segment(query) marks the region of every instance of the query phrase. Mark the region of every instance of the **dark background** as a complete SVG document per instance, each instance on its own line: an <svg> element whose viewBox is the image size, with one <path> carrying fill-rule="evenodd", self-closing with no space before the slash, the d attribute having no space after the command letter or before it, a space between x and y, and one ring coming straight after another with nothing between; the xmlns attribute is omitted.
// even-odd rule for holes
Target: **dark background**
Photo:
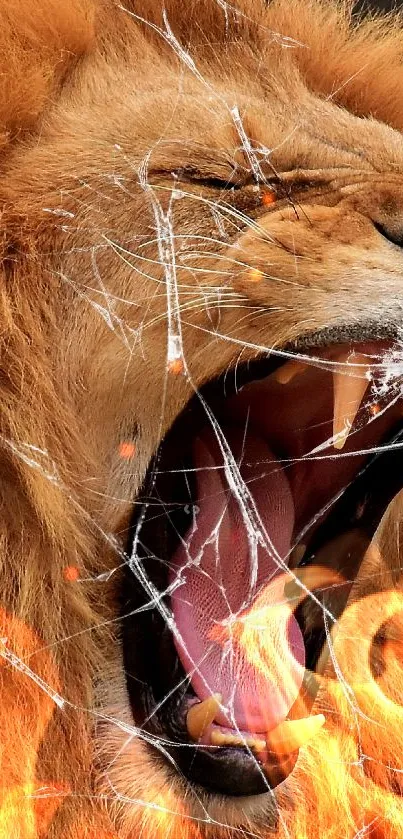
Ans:
<svg viewBox="0 0 403 839"><path fill-rule="evenodd" d="M389 11L395 8L401 8L403 5L403 0L383 0L360 0L356 5L357 10L366 10L370 9L374 10Z"/></svg>

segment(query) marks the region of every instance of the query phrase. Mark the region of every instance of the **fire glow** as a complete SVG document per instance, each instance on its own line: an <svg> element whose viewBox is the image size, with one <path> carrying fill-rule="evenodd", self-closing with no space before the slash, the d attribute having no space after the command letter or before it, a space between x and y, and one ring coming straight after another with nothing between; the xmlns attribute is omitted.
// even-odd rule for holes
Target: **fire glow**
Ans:
<svg viewBox="0 0 403 839"><path fill-rule="evenodd" d="M319 688L314 711L325 714L326 722L301 750L289 780L274 789L280 815L277 832L267 830L267 838L274 836L283 839L316 839L318 832L327 839L351 838L366 835L384 839L397 839L403 835L403 808L401 794L403 739L403 710L398 700L402 686L403 592L395 589L365 596L348 606L328 638L329 662L323 674L312 674ZM23 839L36 839L45 835L58 809L69 792L56 783L36 781L36 764L39 747L55 708L59 680L49 652L40 652L40 643L34 632L17 619L2 613L3 665L0 670L4 694L4 679L19 679L18 695L25 697L25 703L17 702L10 708L15 730L27 732L22 741L7 742L2 734L2 749L8 756L8 782L2 784L0 799L0 839L18 835ZM193 839L204 835L203 829L186 812L186 803L180 806L171 791L150 788L148 799L145 803L141 835L147 838ZM244 646L257 669L273 668L273 662L267 657L267 642L262 643L262 632L266 637L272 633L272 617L279 609L283 619L296 605L294 597L275 606L267 607L267 597L273 603L272 582L261 593L254 605L233 628L233 640ZM328 569L308 568L301 580L301 598L305 589L335 583ZM313 702L308 689L296 704L298 718L311 715ZM376 638L382 645L382 666L374 669L372 652ZM77 826L78 839L88 835L87 825ZM34 654L36 666L34 673L24 663ZM44 684L52 685L53 697L43 689ZM217 631L216 641L225 642L225 635ZM299 790L290 807L290 792Z"/></svg>
<svg viewBox="0 0 403 839"><path fill-rule="evenodd" d="M326 715L326 724L300 754L295 780L301 793L291 815L286 806L282 807L283 793L281 786L276 791L282 822L277 833L279 837L291 836L300 839L312 839L318 826L323 837L353 837L367 834L379 837L400 837L403 831L403 810L401 798L403 739L403 710L396 700L401 694L402 683L403 595L398 589L369 595L348 606L337 625L337 631L327 640L330 649L329 662L324 675L313 674L320 687L315 708ZM376 677L371 662L373 644L383 631L382 668ZM305 701L306 714L310 712L312 705L308 690Z"/></svg>
<svg viewBox="0 0 403 839"><path fill-rule="evenodd" d="M63 784L52 782L45 783L37 778L36 769L38 751L46 729L60 698L58 694L59 680L49 652L42 652L39 638L26 624L0 609L1 642L0 647L0 660L2 665L0 669L1 692L3 707L8 697L18 697L15 702L10 701L9 718L14 723L2 731L1 740L3 773L0 784L0 839L9 839L13 836L23 839L34 839L45 835L67 792ZM35 661L35 671L27 665L32 655ZM10 682L14 682L15 692L10 691Z"/></svg>
<svg viewBox="0 0 403 839"><path fill-rule="evenodd" d="M56 708L63 709L65 703L60 693L60 679L51 654L43 645L37 633L24 622L0 608L0 681L3 712L7 711L8 725L2 729L0 741L2 754L2 776L0 782L0 839L43 839L49 835L49 831L65 799L72 794L64 780L43 781L38 775L38 754ZM74 829L74 839L119 839L114 831L105 831L101 824L95 830L92 825L78 823Z"/></svg>
<svg viewBox="0 0 403 839"><path fill-rule="evenodd" d="M328 663L324 673L312 673L293 708L293 719L309 716L313 702L310 692L313 682L317 695L314 712L322 712L326 718L326 726L319 726L306 748L302 748L294 773L299 795L290 813L287 784L278 786L275 791L281 817L276 835L280 838L313 839L319 826L321 836L338 838L368 835L393 838L403 836L403 808L401 799L403 739L403 710L398 700L402 687L403 593L398 589L369 595L348 606L328 637L327 648ZM273 606L273 581L259 596L252 607L236 619L230 627L217 626L211 638L225 645L230 633L232 642L242 646L249 660L269 678L292 654L290 650L277 650L274 657L267 652L273 649L273 627L290 615L291 606L286 600ZM305 589L342 582L330 570L312 566L301 570L301 598ZM378 640L382 647L382 668L373 664L373 649ZM278 758L283 759L283 748L279 743ZM283 670L290 672L289 661Z"/></svg>
<svg viewBox="0 0 403 839"><path fill-rule="evenodd" d="M367 595L348 606L328 637L329 658L323 674L315 672L311 676L319 690L315 697L315 714L322 712L326 719L306 745L300 748L297 762L289 778L273 790L279 814L277 829L261 827L258 835L270 839L317 839L318 835L331 839L352 839L369 835L378 839L399 839L403 834L402 772L401 759L403 752L403 710L398 700L402 690L403 594L398 588ZM142 836L179 839L203 836L192 818L178 812L170 792L159 791L154 803L158 811L147 809ZM259 634L270 635L273 606L265 608L264 590L255 605L233 627L232 640L246 647L257 668L274 668ZM301 585L316 587L334 582L328 569L310 567ZM313 703L308 682L294 706L296 717L311 715ZM373 648L382 637L382 668L373 665ZM215 640L225 644L227 628L217 627ZM284 602L275 609L290 611L290 603ZM267 598L272 602L272 589Z"/></svg>

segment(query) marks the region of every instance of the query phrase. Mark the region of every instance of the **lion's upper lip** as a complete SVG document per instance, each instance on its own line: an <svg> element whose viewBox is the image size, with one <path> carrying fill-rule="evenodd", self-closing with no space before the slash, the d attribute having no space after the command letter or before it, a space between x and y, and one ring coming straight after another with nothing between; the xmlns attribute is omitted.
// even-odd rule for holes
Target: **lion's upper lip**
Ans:
<svg viewBox="0 0 403 839"><path fill-rule="evenodd" d="M264 383L255 381L248 384L228 407L232 414L236 412L239 423L252 422L255 427L270 443L272 449L278 454L287 473L295 502L295 539L308 522L355 476L371 450L401 417L400 397L402 370L400 355L389 342L368 342L359 345L335 347L292 357L279 367Z"/></svg>
<svg viewBox="0 0 403 839"><path fill-rule="evenodd" d="M283 624L288 658L277 661L269 680L266 673L259 673L243 650L213 635L217 627L236 626L236 619L252 608L270 580L275 589L281 583L277 561L258 545L256 570L252 574L250 558L251 532L230 479L231 466L220 448L215 428L199 418L193 426L186 412L173 448L179 445L186 464L172 458L172 446L167 460L159 460L159 473L170 473L167 495L162 482L153 496L161 508L161 526L166 534L161 542L155 541L155 526L149 529L146 553L155 559L163 549L170 574L157 573L161 590L168 585L176 628L174 634L182 668L163 668L167 678L146 673L143 679L155 685L157 705L170 708L168 696L177 696L181 710L180 738L186 738L185 721L190 696L203 701L216 692L222 695L209 734L220 725L224 735L211 739L206 727L201 728L203 747L184 769L188 776L218 791L236 795L265 791L261 755L255 744L286 717L298 693L304 671L303 618L292 617ZM231 449L233 461L282 562L295 564L295 548L299 548L298 559L312 557L313 549L327 552L326 522L332 506L351 484L371 453L400 421L400 370L391 344L370 344L337 348L307 357L296 367L293 360L264 378L247 383L238 394L214 403L214 415ZM382 513L382 503L373 505L358 525L364 528L363 551ZM339 528L343 531L350 527L350 512L343 511ZM165 652L172 639L161 619L156 617L163 630ZM214 745L214 773L209 775L209 741ZM235 770L238 751L242 751L243 771ZM158 564L148 561L149 574L155 575ZM220 765L233 767L224 780ZM340 375L346 376L347 389L340 388ZM365 492L360 485L358 503L365 501ZM245 749L240 749L236 736L245 738ZM172 479L182 487L172 495ZM267 782L274 784L273 766ZM220 539L220 527L226 531L225 540ZM194 693L185 692L190 681ZM318 638L310 627L310 638ZM215 530L218 542L210 538ZM348 438L343 432L351 426ZM344 448L333 448L341 441ZM170 649L169 661L175 660Z"/></svg>

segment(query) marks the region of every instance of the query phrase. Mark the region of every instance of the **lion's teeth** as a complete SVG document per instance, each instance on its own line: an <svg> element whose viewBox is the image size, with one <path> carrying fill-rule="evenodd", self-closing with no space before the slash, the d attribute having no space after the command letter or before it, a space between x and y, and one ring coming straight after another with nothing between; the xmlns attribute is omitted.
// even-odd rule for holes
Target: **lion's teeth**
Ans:
<svg viewBox="0 0 403 839"><path fill-rule="evenodd" d="M219 729L213 729L211 733L210 742L212 746L239 746L244 747L246 746L255 751L263 751L266 747L266 741L255 737L244 737L240 735L234 735L230 733L226 733Z"/></svg>
<svg viewBox="0 0 403 839"><path fill-rule="evenodd" d="M287 362L278 368L274 373L274 378L278 383L283 384L287 384L293 380L297 375L304 372L309 366L303 362L296 360L292 359Z"/></svg>
<svg viewBox="0 0 403 839"><path fill-rule="evenodd" d="M325 718L323 714L319 714L307 718L291 721L286 720L278 725L274 730L269 732L267 736L267 749L279 756L290 754L304 745L316 735L325 722Z"/></svg>
<svg viewBox="0 0 403 839"><path fill-rule="evenodd" d="M246 741L246 744L249 748L258 752L266 749L266 741L262 739L254 738L246 738L245 743Z"/></svg>
<svg viewBox="0 0 403 839"><path fill-rule="evenodd" d="M194 741L200 740L206 730L211 724L217 715L222 699L222 695L217 693L212 695L207 699L192 706L187 713L186 722L187 729L190 736Z"/></svg>
<svg viewBox="0 0 403 839"><path fill-rule="evenodd" d="M333 445L335 449L343 449L365 393L369 385L370 374L367 360L361 354L348 355L338 358L338 362L351 363L351 374L337 371L333 373L334 403L333 432Z"/></svg>
<svg viewBox="0 0 403 839"><path fill-rule="evenodd" d="M225 734L217 729L213 729L210 736L210 741L211 745L216 746L229 745L233 745L233 736L230 734Z"/></svg>
<svg viewBox="0 0 403 839"><path fill-rule="evenodd" d="M325 723L325 718L323 713L315 716L293 721L286 720L278 725L274 730L269 732L266 741L256 736L243 736L226 732L218 728L213 728L210 734L210 745L215 746L243 747L247 746L255 752L272 752L278 757L287 756L297 750L311 740Z"/></svg>

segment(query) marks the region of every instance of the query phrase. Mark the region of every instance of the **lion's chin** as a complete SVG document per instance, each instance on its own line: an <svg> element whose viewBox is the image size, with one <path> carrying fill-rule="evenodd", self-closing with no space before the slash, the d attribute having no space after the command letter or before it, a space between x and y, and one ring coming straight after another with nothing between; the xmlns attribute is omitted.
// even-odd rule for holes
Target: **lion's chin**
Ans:
<svg viewBox="0 0 403 839"><path fill-rule="evenodd" d="M201 787L191 784L172 766L157 758L149 746L148 740L134 724L126 685L122 675L121 663L115 658L101 689L104 700L104 712L98 729L99 743L97 792L109 803L110 813L122 839L130 839L138 834L139 826L144 839L184 837L188 839L228 839L234 832L252 830L255 837L267 837L267 831L278 824L278 809L275 796L272 791L253 796L235 797L210 794ZM293 801L292 776L281 785L283 801Z"/></svg>

